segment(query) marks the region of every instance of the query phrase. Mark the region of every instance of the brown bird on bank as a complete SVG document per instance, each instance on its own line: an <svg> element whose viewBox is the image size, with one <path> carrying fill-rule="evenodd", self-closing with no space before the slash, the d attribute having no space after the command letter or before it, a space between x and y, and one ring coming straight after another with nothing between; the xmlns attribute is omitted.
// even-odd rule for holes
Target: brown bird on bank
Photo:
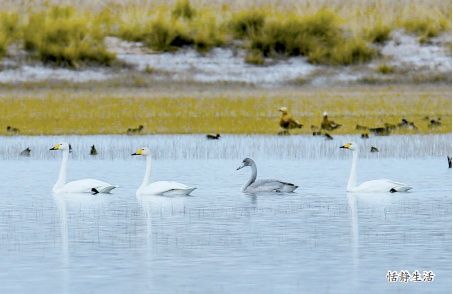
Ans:
<svg viewBox="0 0 453 294"><path fill-rule="evenodd" d="M130 135L137 134L141 133L144 128L144 126L142 125L140 125L136 128L128 128L127 130L127 134Z"/></svg>
<svg viewBox="0 0 453 294"><path fill-rule="evenodd" d="M412 129L410 130L415 130L419 129L415 126L414 122L411 122L404 118L402 118L401 122L397 124L397 127L401 128Z"/></svg>
<svg viewBox="0 0 453 294"><path fill-rule="evenodd" d="M27 148L20 152L20 156L29 157L30 157L31 151L31 150L28 146Z"/></svg>
<svg viewBox="0 0 453 294"><path fill-rule="evenodd" d="M16 134L20 132L21 131L17 128L9 126L7 126L6 129L7 133L14 134Z"/></svg>
<svg viewBox="0 0 453 294"><path fill-rule="evenodd" d="M357 124L356 126L356 130L368 130L368 127L366 126L361 125Z"/></svg>
<svg viewBox="0 0 453 294"><path fill-rule="evenodd" d="M390 129L383 127L379 127L375 128L369 128L368 130L374 134L374 135L379 136L386 136L390 135Z"/></svg>
<svg viewBox="0 0 453 294"><path fill-rule="evenodd" d="M340 125L342 124L338 124L333 121L328 119L328 114L329 113L325 112L323 114L323 119L321 123L321 128L324 130L331 131L336 129L342 126Z"/></svg>
<svg viewBox="0 0 453 294"><path fill-rule="evenodd" d="M431 119L429 124L428 125L429 129L430 128L440 127L442 124L440 120Z"/></svg>
<svg viewBox="0 0 453 294"><path fill-rule="evenodd" d="M207 139L212 140L217 140L221 137L220 134L216 133L218 134L207 134L206 137Z"/></svg>
<svg viewBox="0 0 453 294"><path fill-rule="evenodd" d="M370 150L371 153L379 152L378 148L377 148L373 146L372 146Z"/></svg>
<svg viewBox="0 0 453 294"><path fill-rule="evenodd" d="M90 151L90 155L95 156L98 154L96 149L94 144L93 146L92 144Z"/></svg>
<svg viewBox="0 0 453 294"><path fill-rule="evenodd" d="M282 113L279 124L282 129L283 129L283 133L281 134L289 134L289 130L303 127L303 124L302 124L296 120L293 119L289 113L287 108L286 107L282 107L278 110Z"/></svg>

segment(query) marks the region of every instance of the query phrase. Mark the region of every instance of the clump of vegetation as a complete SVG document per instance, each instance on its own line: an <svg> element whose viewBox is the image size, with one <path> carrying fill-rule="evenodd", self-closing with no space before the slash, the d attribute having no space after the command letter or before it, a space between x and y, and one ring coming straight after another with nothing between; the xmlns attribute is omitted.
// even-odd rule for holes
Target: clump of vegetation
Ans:
<svg viewBox="0 0 453 294"><path fill-rule="evenodd" d="M414 34L418 36L421 43L426 43L432 38L437 36L441 33L447 30L449 23L444 19L420 18L411 18L406 20L402 24L403 28L408 32Z"/></svg>
<svg viewBox="0 0 453 294"><path fill-rule="evenodd" d="M18 38L20 33L19 26L19 15L16 13L5 12L0 14L0 58L4 56L6 53L9 45Z"/></svg>
<svg viewBox="0 0 453 294"><path fill-rule="evenodd" d="M381 44L384 43L389 40L391 31L392 31L390 26L388 25L383 24L382 22L377 22L373 27L367 28L365 30L365 35L366 39L373 43Z"/></svg>
<svg viewBox="0 0 453 294"><path fill-rule="evenodd" d="M259 65L263 65L265 61L264 57L261 51L255 50L251 50L253 51L249 51L246 55L244 61L249 64Z"/></svg>
<svg viewBox="0 0 453 294"><path fill-rule="evenodd" d="M93 25L92 18L86 15L76 12L74 8L58 6L54 6L47 11L34 12L29 17L28 22L25 26L24 31L24 48L39 58L42 62L54 64L61 66L77 67L82 63L95 63L103 65L110 65L115 58L114 54L108 52L104 45L103 40L104 36L99 27Z"/></svg>
<svg viewBox="0 0 453 294"><path fill-rule="evenodd" d="M192 19L196 14L196 11L192 6L189 0L180 0L175 3L175 4L174 8L172 12L173 17L180 18Z"/></svg>
<svg viewBox="0 0 453 294"><path fill-rule="evenodd" d="M377 72L378 72L385 75L386 74L391 74L395 72L395 71L394 67L391 66L387 64L380 64L377 68Z"/></svg>
<svg viewBox="0 0 453 294"><path fill-rule="evenodd" d="M291 56L306 56L309 62L319 64L338 64L345 65L355 63L368 61L374 56L374 52L364 41L351 38L346 38L344 33L339 24L340 20L336 14L329 10L321 10L314 14L301 17L297 15L287 16L281 16L285 19L272 19L266 22L261 30L251 35L250 40L250 49L256 51L261 51L264 56L274 56L278 55Z"/></svg>
<svg viewBox="0 0 453 294"><path fill-rule="evenodd" d="M257 9L252 10L248 10L240 11L234 14L233 15L230 24L231 29L235 37L240 39L251 36L261 31L264 25L265 21L265 14L263 10Z"/></svg>
<svg viewBox="0 0 453 294"><path fill-rule="evenodd" d="M376 50L370 47L369 47L367 43L360 39L348 39L339 44L333 49L331 54L329 63L336 65L346 65L362 63L369 61L377 54Z"/></svg>

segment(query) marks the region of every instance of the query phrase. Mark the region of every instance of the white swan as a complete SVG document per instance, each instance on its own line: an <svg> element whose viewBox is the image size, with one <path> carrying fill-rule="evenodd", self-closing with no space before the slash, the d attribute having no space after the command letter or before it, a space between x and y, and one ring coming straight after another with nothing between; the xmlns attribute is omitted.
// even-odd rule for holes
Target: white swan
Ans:
<svg viewBox="0 0 453 294"><path fill-rule="evenodd" d="M58 179L53 188L53 193L90 193L94 194L101 193L108 193L119 186L109 184L109 183L98 180L92 179L84 179L70 182L66 183L67 165L70 149L70 145L67 143L61 143L53 146L50 150L59 150L63 152L63 154L60 171Z"/></svg>
<svg viewBox="0 0 453 294"><path fill-rule="evenodd" d="M403 183L397 182L387 179L383 179L368 181L361 184L357 186L356 180L357 178L357 173L356 169L358 157L359 149L357 143L347 143L339 148L347 149L353 151L353 160L350 175L347 186L347 192L372 192L376 193L389 192L393 193L396 192L406 192L413 188Z"/></svg>
<svg viewBox="0 0 453 294"><path fill-rule="evenodd" d="M256 181L257 173L257 168L255 162L249 158L245 158L242 163L242 165L237 168L237 170L241 169L246 166L250 166L252 170L252 175L248 182L243 187L242 191L246 193L267 192L292 192L299 187L293 184L272 179L264 179Z"/></svg>
<svg viewBox="0 0 453 294"><path fill-rule="evenodd" d="M138 189L136 193L138 195L160 195L167 196L188 195L197 188L193 187L190 187L180 183L172 181L160 181L149 183L150 179L151 171L151 157L150 148L144 147L139 149L131 155L141 155L146 157L146 168L145 175L143 181L141 185Z"/></svg>

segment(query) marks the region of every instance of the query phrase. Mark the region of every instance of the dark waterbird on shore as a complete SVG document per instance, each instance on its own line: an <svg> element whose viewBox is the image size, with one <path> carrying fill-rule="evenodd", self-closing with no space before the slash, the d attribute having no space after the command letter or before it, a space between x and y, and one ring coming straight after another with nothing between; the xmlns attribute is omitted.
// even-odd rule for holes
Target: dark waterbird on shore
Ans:
<svg viewBox="0 0 453 294"><path fill-rule="evenodd" d="M142 125L140 125L136 128L128 128L127 130L127 134L131 135L136 134L137 134L141 133L144 128L144 126Z"/></svg>
<svg viewBox="0 0 453 294"><path fill-rule="evenodd" d="M288 111L287 107L283 107L279 108L279 110L282 114L280 119L279 124L283 131L279 132L279 135L285 135L289 134L289 130L303 127L303 124L302 124L296 120L293 119L291 115Z"/></svg>
<svg viewBox="0 0 453 294"><path fill-rule="evenodd" d="M429 129L430 128L440 127L442 124L440 120L432 119L431 119L428 125Z"/></svg>
<svg viewBox="0 0 453 294"><path fill-rule="evenodd" d="M206 137L208 140L218 140L221 136L221 135L217 133L218 134L207 134Z"/></svg>
<svg viewBox="0 0 453 294"><path fill-rule="evenodd" d="M8 125L6 128L7 133L14 134L16 134L20 132L20 130L19 129Z"/></svg>
<svg viewBox="0 0 453 294"><path fill-rule="evenodd" d="M379 127L375 128L369 128L368 130L374 134L374 135L379 136L387 136L391 134L390 129L383 127Z"/></svg>
<svg viewBox="0 0 453 294"><path fill-rule="evenodd" d="M448 156L447 155L448 167L451 168L452 168L452 157Z"/></svg>
<svg viewBox="0 0 453 294"><path fill-rule="evenodd" d="M379 152L378 148L373 146L372 146L370 150L371 153Z"/></svg>
<svg viewBox="0 0 453 294"><path fill-rule="evenodd" d="M397 124L397 127L400 128L404 128L412 130L416 130L419 129L415 126L414 122L411 122L406 119L407 118L402 118L401 122Z"/></svg>
<svg viewBox="0 0 453 294"><path fill-rule="evenodd" d="M368 130L368 127L366 126L357 124L356 126L356 130Z"/></svg>
<svg viewBox="0 0 453 294"><path fill-rule="evenodd" d="M29 157L30 157L31 153L31 150L28 146L27 148L20 152L20 156Z"/></svg>
<svg viewBox="0 0 453 294"><path fill-rule="evenodd" d="M342 126L341 124L338 124L333 121L328 119L328 114L329 113L325 112L323 114L323 119L321 123L321 127L323 130L332 131Z"/></svg>
<svg viewBox="0 0 453 294"><path fill-rule="evenodd" d="M96 149L94 144L93 146L92 144L90 151L90 155L95 156L98 154Z"/></svg>

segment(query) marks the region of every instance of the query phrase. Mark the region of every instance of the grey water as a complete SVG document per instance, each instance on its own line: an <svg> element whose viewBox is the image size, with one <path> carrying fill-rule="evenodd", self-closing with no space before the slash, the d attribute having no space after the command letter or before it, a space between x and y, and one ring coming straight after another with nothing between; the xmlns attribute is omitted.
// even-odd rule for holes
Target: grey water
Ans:
<svg viewBox="0 0 453 294"><path fill-rule="evenodd" d="M208 142L201 136L175 136L15 137L2 138L0 152L0 293L313 293L451 293L451 171L444 156L451 150L451 135L437 136L404 136L358 141L363 149L358 164L358 181L386 178L404 182L415 187L410 193L378 194L348 194L345 190L351 164L351 154L337 147L352 137L335 137L334 142L308 137L227 136L220 141ZM74 149L68 168L68 179L96 178L121 186L109 195L52 195L52 189L59 172L61 153L45 150L60 140L70 140ZM175 180L198 188L191 197L136 197L135 191L142 181L145 165L144 158L130 157L135 148L145 144L157 152L152 167L152 180ZM241 188L251 174L249 169L236 170L245 155L256 158L259 178L275 178L297 184L301 187L291 194L242 194ZM387 282L387 271L432 271L435 275L433 282ZM93 142L98 145L99 156L94 158L85 154ZM20 158L15 152L31 145L31 158ZM368 145L376 145L381 151L377 154L367 152Z"/></svg>

